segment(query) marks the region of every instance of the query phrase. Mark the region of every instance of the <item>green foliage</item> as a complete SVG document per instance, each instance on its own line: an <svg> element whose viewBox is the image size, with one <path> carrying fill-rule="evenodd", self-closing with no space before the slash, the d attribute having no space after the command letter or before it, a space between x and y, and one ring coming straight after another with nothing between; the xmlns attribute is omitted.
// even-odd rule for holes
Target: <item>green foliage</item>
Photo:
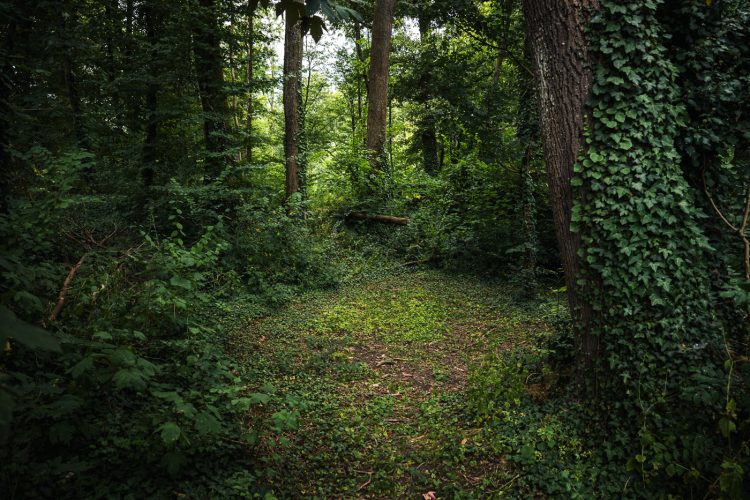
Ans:
<svg viewBox="0 0 750 500"><path fill-rule="evenodd" d="M468 381L470 386L469 399L475 413L481 417L491 417L504 410L509 410L513 407L520 405L521 399L525 392L524 385L529 376L529 368L525 359L527 355L522 351L514 351L489 354L479 365L470 368Z"/></svg>
<svg viewBox="0 0 750 500"><path fill-rule="evenodd" d="M580 197L573 214L574 228L581 234L583 273L579 280L588 294L587 299L593 307L593 318L588 327L599 338L600 348L596 380L609 414L609 436L604 441L629 443L612 449L641 480L646 491L672 492L706 491L711 489L705 478L719 477L723 451L717 425L722 411L726 382L734 377L722 369L722 328L716 319L704 256L711 249L698 223L703 216L695 205L695 196L683 175L675 140L684 122L684 108L678 98L675 66L670 62L663 44L664 33L656 18L657 2L603 2L590 21L589 36L594 75L586 151L577 164L574 182Z"/></svg>
<svg viewBox="0 0 750 500"><path fill-rule="evenodd" d="M257 387L250 391L233 361L224 353L223 300L238 293L250 304L276 303L289 295L258 285L262 282L309 288L336 281L336 268L323 263L325 248L317 252L318 240L294 217L281 210L228 210L231 227L216 208L236 204L243 194L225 188L201 189L173 183L162 200L168 211L150 219L148 228L124 222L117 212L102 210L104 197L73 194L81 172L79 160L90 155L67 155L59 158L39 149L40 167L32 187L33 201L17 198L0 220L3 242L2 329L0 434L3 440L2 494L78 497L82 495L120 496L130 494L162 497L168 492L186 490L201 496L262 494L266 488L258 482L254 450L260 435L275 436L297 428L299 415L286 399L274 396L274 388L255 380ZM71 281L60 316L44 330L26 323L48 315L71 264L82 255L87 256ZM249 233L255 239L230 238ZM259 413L248 422L248 413Z"/></svg>
<svg viewBox="0 0 750 500"><path fill-rule="evenodd" d="M346 334L364 334L388 343L425 343L439 341L446 331L445 312L442 304L420 289L397 290L382 296L368 294L353 303L334 306L323 311L317 328L321 333L329 335Z"/></svg>

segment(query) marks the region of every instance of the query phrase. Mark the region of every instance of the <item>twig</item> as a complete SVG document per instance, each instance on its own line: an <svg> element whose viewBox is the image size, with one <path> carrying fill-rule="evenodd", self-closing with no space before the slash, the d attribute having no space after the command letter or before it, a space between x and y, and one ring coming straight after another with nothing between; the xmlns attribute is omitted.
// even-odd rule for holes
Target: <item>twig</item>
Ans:
<svg viewBox="0 0 750 500"><path fill-rule="evenodd" d="M357 491L361 491L363 489L371 483L372 479L373 472L372 471L368 471L366 472L369 476L368 480L357 488Z"/></svg>
<svg viewBox="0 0 750 500"><path fill-rule="evenodd" d="M704 191L711 205L715 212L719 217L732 231L737 232L738 228L729 221L718 207L708 189L705 176L705 167L702 171L702 178Z"/></svg>
<svg viewBox="0 0 750 500"><path fill-rule="evenodd" d="M88 252L83 254L76 264L71 268L63 283L63 285L59 293L57 302L55 307L50 315L49 320L50 322L55 321L61 310L64 304L65 299L69 286L78 270L88 255Z"/></svg>
<svg viewBox="0 0 750 500"><path fill-rule="evenodd" d="M750 241L746 234L746 229L750 220L750 183L748 183L744 210L740 224L736 226L729 221L722 212L717 205L708 189L705 174L706 170L704 167L701 173L702 177L704 191L712 208L719 217L733 232L737 233L743 244L743 261L746 280L750 280Z"/></svg>

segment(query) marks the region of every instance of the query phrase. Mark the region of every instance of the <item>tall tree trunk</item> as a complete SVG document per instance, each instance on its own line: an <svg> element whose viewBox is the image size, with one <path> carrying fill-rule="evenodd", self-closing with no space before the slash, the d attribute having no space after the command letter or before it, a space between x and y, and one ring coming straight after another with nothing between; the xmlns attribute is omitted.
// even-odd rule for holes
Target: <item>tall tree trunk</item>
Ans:
<svg viewBox="0 0 750 500"><path fill-rule="evenodd" d="M194 42L193 46L198 84L203 116L203 130L206 147L205 169L206 181L216 178L221 172L225 158L223 154L226 148L225 135L227 131L227 119L229 112L223 76L223 63L221 50L216 0L199 0L198 20L194 28Z"/></svg>
<svg viewBox="0 0 750 500"><path fill-rule="evenodd" d="M430 83L432 76L429 70L425 69L420 76L420 84L419 101L422 107L423 114L420 125L420 131L423 154L423 166L425 171L429 174L433 174L439 170L437 136L434 117L431 112L429 101L431 97L430 92ZM420 39L423 49L428 40L430 28L430 21L425 8L419 13L419 25ZM423 64L423 68L427 68L431 65L429 64Z"/></svg>
<svg viewBox="0 0 750 500"><path fill-rule="evenodd" d="M301 82L303 39L301 19L292 22L292 17L287 11L285 25L284 64L283 72L283 97L285 124L285 132L284 143L286 174L286 192L287 198L301 189L304 164L300 154L300 142L303 126L301 108ZM295 0L296 3L303 4L303 0Z"/></svg>
<svg viewBox="0 0 750 500"><path fill-rule="evenodd" d="M158 127L157 107L158 103L158 85L159 71L157 65L157 34L158 16L154 0L150 0L144 4L144 15L146 35L150 50L149 57L149 71L146 98L147 121L145 138L142 153L142 176L145 187L149 187L153 182L156 166L156 150Z"/></svg>
<svg viewBox="0 0 750 500"><path fill-rule="evenodd" d="M70 40L71 33L75 33L76 12L68 13L64 9L60 11L60 27L63 45L61 57L61 67L66 91L73 119L73 127L74 133L78 147L85 150L90 149L89 139L86 133L77 78L76 75L73 58L71 53L73 45ZM73 24L72 28L69 24Z"/></svg>
<svg viewBox="0 0 750 500"><path fill-rule="evenodd" d="M364 83L365 94L367 93L368 83L366 71L360 72L359 67L357 70L357 118L360 123L363 115L363 104L362 87ZM364 65L365 57L361 45L362 36L361 31L361 27L359 23L355 21L354 24L354 32L355 52L359 64Z"/></svg>
<svg viewBox="0 0 750 500"><path fill-rule="evenodd" d="M240 126L239 119L239 106L236 86L237 84L237 74L234 57L236 44L234 34L235 17L234 10L232 10L229 27L230 33L230 39L228 45L229 64L231 87L231 110L232 122L235 130L238 130Z"/></svg>
<svg viewBox="0 0 750 500"><path fill-rule="evenodd" d="M520 189L522 198L521 205L523 240L524 250L521 264L523 280L523 288L528 295L532 295L537 285L537 251L538 245L536 233L536 204L534 196L534 182L531 173L533 146L533 138L530 138L523 155L520 174Z"/></svg>
<svg viewBox="0 0 750 500"><path fill-rule="evenodd" d="M498 49L492 81L495 87L498 83L503 63L508 50L508 42L510 38L510 27L514 4L514 0L505 0L503 7L503 18L501 40Z"/></svg>
<svg viewBox="0 0 750 500"><path fill-rule="evenodd" d="M13 88L13 68L11 55L13 51L17 25L15 16L8 16L5 35L0 40L0 87L0 164L2 168L0 172L0 213L6 213L8 206L7 202L10 196L12 187L11 176L11 156L9 151L10 145L10 131L13 117L11 103L11 96Z"/></svg>
<svg viewBox="0 0 750 500"><path fill-rule="evenodd" d="M119 0L107 0L105 3L105 14L107 18L106 49L107 64L106 71L108 80L111 84L116 79L117 71L115 60L115 39L120 27L120 23Z"/></svg>
<svg viewBox="0 0 750 500"><path fill-rule="evenodd" d="M521 208L521 220L524 248L521 270L524 293L530 296L536 292L537 284L537 260L538 240L536 230L536 203L534 195L534 180L532 174L532 162L539 132L537 94L533 76L528 71L518 71L517 85L520 92L517 119L517 136L524 150L521 162L520 178ZM527 36L524 45L524 65L531 66L532 59L530 43Z"/></svg>
<svg viewBox="0 0 750 500"><path fill-rule="evenodd" d="M383 170L386 164L385 151L385 145L387 118L388 96L389 62L395 0L375 0L374 17L369 75L367 130L367 147L371 155L373 168L377 170Z"/></svg>
<svg viewBox="0 0 750 500"><path fill-rule="evenodd" d="M568 300L575 323L579 328L579 354L581 363L586 367L595 360L598 350L598 338L590 333L591 308L582 298L576 279L579 270L578 251L581 246L580 235L571 232L571 222L573 199L571 183L574 164L583 145L584 104L591 87L592 75L585 65L587 58L583 29L585 11L595 5L596 0L523 0L523 8L526 21L528 39L531 47L539 98L541 134L545 155L555 230L566 280Z"/></svg>
<svg viewBox="0 0 750 500"><path fill-rule="evenodd" d="M252 152L253 146L252 135L254 110L253 103L254 79L253 67L254 65L254 40L255 36L254 27L254 15L253 0L248 0L248 29L247 52L247 83L249 90L247 100L246 139L246 158L248 162L252 160Z"/></svg>

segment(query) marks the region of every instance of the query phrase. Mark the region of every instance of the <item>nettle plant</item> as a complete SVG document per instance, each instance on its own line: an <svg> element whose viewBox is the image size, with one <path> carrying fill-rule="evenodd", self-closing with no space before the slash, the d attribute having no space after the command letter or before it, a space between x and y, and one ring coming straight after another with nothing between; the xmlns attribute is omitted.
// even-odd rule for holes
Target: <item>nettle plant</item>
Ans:
<svg viewBox="0 0 750 500"><path fill-rule="evenodd" d="M582 235L582 274L579 278L593 308L590 328L600 339L597 385L608 412L610 425L615 431L607 440L609 448L627 462L649 487L657 488L671 477L682 477L686 489L710 489L713 478L722 477L721 484L730 484L737 469L722 469L723 458L732 452L724 447L717 421L733 412L734 399L723 364L726 358L721 326L715 318L704 253L711 250L697 220L704 216L696 209L692 191L682 173L674 140L684 122L684 110L679 103L675 69L662 45L663 35L656 14L658 1L632 2L602 1L590 18L588 36L594 76L586 141L588 146L576 166L577 203L573 215L573 226ZM633 447L616 443L637 443Z"/></svg>

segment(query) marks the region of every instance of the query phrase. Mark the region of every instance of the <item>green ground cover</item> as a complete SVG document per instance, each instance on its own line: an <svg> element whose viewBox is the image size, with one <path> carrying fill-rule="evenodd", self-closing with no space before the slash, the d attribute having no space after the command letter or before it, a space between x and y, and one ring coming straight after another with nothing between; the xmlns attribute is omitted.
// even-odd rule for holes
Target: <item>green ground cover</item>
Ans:
<svg viewBox="0 0 750 500"><path fill-rule="evenodd" d="M276 496L411 498L434 490L439 496L470 497L529 491L523 480L523 456L534 452L524 447L528 440L516 432L528 425L528 409L542 411L551 373L542 360L552 332L550 325L563 314L558 296L551 293L533 300L517 301L515 288L503 282L483 282L475 277L420 270L408 270L334 291L306 294L271 316L251 320L237 328L229 344L247 379L268 381L264 387L248 387L248 391L270 394L268 404L257 406L248 417L249 444L263 448L265 480ZM272 429L258 431L256 421L270 420ZM555 434L555 423L538 428L539 433ZM496 423L507 429L498 433Z"/></svg>

